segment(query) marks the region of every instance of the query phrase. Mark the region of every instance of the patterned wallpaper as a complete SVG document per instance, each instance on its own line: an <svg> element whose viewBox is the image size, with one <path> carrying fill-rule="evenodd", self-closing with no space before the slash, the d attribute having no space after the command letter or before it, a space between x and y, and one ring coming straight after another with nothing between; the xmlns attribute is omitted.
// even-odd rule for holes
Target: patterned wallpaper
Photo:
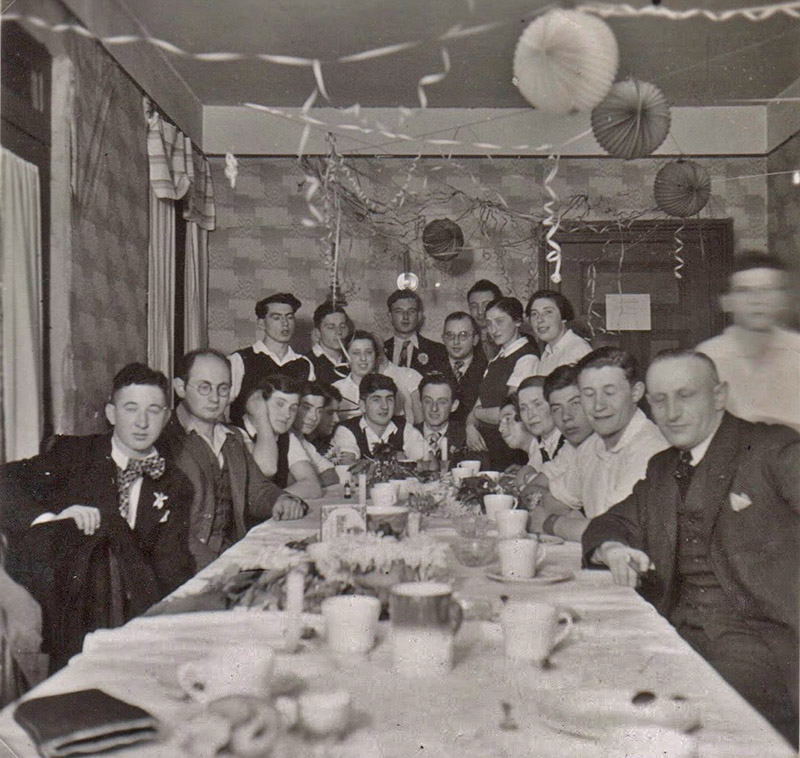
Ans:
<svg viewBox="0 0 800 758"><path fill-rule="evenodd" d="M141 92L99 45L72 34L69 54L75 69L72 217L72 285L71 294L72 354L75 396L67 399L66 418L57 420L57 431L82 434L106 429L103 407L113 375L125 362L147 359L148 189L148 166Z"/></svg>
<svg viewBox="0 0 800 758"><path fill-rule="evenodd" d="M800 272L800 186L792 184L792 173L778 173L800 170L800 133L797 133L767 158L767 170L774 175L768 177L768 191L769 201L768 214L770 249L791 263L796 271Z"/></svg>
<svg viewBox="0 0 800 758"><path fill-rule="evenodd" d="M465 307L465 293L475 280L486 276L523 300L537 287L537 257L529 221L508 225L488 241L476 234L475 198L483 198L486 214L493 204L504 204L522 214L535 214L538 220L545 198L543 179L553 164L543 159L458 158L453 160L358 157L351 161L365 196L390 202L402 186L426 200L415 228L413 206L406 215L410 220L404 239L411 247L412 269L424 276L420 291L426 304L427 321L422 333L438 339L446 313ZM224 160L211 159L217 206L217 228L210 236L209 344L228 352L253 342L257 335L253 305L269 289L291 290L305 303L298 315L298 345L307 348L312 310L328 293L329 275L325 261L330 249L319 230L302 226L308 211L302 192L303 173L291 158L241 158L236 188L232 189L223 174ZM586 213L586 218L609 219L616 210L632 214L647 210L640 218L659 218L652 193L653 177L663 161L647 160L626 161L601 159L562 159L553 186L562 199L584 193L589 205L578 204L574 213ZM400 246L381 237L367 237L363 225L352 224L342 229L340 251L341 283L349 299L348 311L358 325L389 336L385 299L394 288L397 275L403 270ZM698 159L714 178L712 199L700 215L704 218L734 218L735 248L764 247L767 239L767 186L763 175L766 169L766 158ZM436 216L457 217L472 250L449 264L431 264L421 250L419 228Z"/></svg>

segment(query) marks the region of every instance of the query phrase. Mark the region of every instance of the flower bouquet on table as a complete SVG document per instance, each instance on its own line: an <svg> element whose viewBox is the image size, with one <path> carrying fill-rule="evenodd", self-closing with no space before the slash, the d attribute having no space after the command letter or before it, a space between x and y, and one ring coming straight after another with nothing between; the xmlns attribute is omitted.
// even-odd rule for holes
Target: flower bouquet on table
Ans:
<svg viewBox="0 0 800 758"><path fill-rule="evenodd" d="M399 460L397 451L387 444L375 445L371 456L364 457L350 467L351 478L357 481L358 474L366 474L368 488L377 483L387 482L393 479L404 479L415 475L415 464Z"/></svg>

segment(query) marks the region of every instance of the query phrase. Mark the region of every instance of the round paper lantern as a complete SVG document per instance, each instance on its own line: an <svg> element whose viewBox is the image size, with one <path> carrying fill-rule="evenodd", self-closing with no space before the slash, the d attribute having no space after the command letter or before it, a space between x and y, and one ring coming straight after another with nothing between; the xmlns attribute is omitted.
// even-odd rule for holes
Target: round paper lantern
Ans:
<svg viewBox="0 0 800 758"><path fill-rule="evenodd" d="M428 223L423 230L422 239L423 248L428 255L439 261L450 261L460 253L464 243L463 233L459 225L449 219L444 219L436 219Z"/></svg>
<svg viewBox="0 0 800 758"><path fill-rule="evenodd" d="M698 213L708 202L711 192L711 181L708 171L694 161L680 159L666 164L657 172L654 184L654 193L656 202L659 208L669 215L680 217L688 217Z"/></svg>
<svg viewBox="0 0 800 758"><path fill-rule="evenodd" d="M419 283L417 275L412 272L404 272L399 275L396 282L397 286L397 289L403 290L407 289L413 291L417 290Z"/></svg>
<svg viewBox="0 0 800 758"><path fill-rule="evenodd" d="M619 55L616 39L610 27L598 17L572 10L554 9L540 16L527 27L518 41L514 56L514 81L521 93L534 107L547 112L563 114L575 111L588 111L600 103L607 95L616 75Z"/></svg>
<svg viewBox="0 0 800 758"><path fill-rule="evenodd" d="M593 133L599 144L612 156L625 159L641 158L649 155L663 143L670 130L670 110L666 99L658 87L650 83L629 79L613 85L609 94L592 112L591 119Z"/></svg>

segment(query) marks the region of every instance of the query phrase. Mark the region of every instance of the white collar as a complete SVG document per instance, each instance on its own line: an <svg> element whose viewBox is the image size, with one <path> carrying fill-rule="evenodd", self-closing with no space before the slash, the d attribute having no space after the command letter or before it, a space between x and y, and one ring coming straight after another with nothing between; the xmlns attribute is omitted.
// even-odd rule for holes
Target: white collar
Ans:
<svg viewBox="0 0 800 758"><path fill-rule="evenodd" d="M375 438L381 441L385 441L392 434L397 431L397 427L392 420L380 435L370 426L368 424L366 417L362 415L359 421L359 425L366 435L371 435Z"/></svg>
<svg viewBox="0 0 800 758"><path fill-rule="evenodd" d="M415 332L411 335L406 337L402 337L396 334L394 335L395 345L401 345L405 342L410 342L415 348L419 349L419 341L418 334L419 333Z"/></svg>
<svg viewBox="0 0 800 758"><path fill-rule="evenodd" d="M111 442L111 456L117 466L123 471L126 469L131 457L121 449L120 444L116 437L116 434L112 433ZM158 452L153 446L150 451L146 456L142 456L142 459L144 459L158 456Z"/></svg>
<svg viewBox="0 0 800 758"><path fill-rule="evenodd" d="M450 364L452 369L455 370L455 364L456 360L462 361L463 365L461 369L462 373L465 373L471 364L475 353L471 353L470 355L464 358L455 359L448 356Z"/></svg>
<svg viewBox="0 0 800 758"><path fill-rule="evenodd" d="M515 340L502 347L499 351L495 359L507 356L526 344L527 340L524 336L520 336Z"/></svg>
<svg viewBox="0 0 800 758"><path fill-rule="evenodd" d="M176 415L181 425L188 434L193 431L201 437L205 438L196 420L186 409L182 402L176 408ZM234 431L221 422L217 422L214 426L213 433L215 443L219 442L220 447L225 438L229 434L234 434Z"/></svg>
<svg viewBox="0 0 800 758"><path fill-rule="evenodd" d="M449 426L449 420L444 426L444 427L438 430L434 430L429 427L427 423L423 423L423 435L427 441L430 434L436 433L438 432L443 438L446 434Z"/></svg>
<svg viewBox="0 0 800 758"><path fill-rule="evenodd" d="M546 437L540 439L540 447L544 448L551 455L557 446L561 435L560 430L555 426Z"/></svg>
<svg viewBox="0 0 800 758"><path fill-rule="evenodd" d="M317 357L324 357L329 360L332 364L337 365L343 363L343 356L341 356L336 360L332 359L325 349L318 342L312 346L312 353Z"/></svg>
<svg viewBox="0 0 800 758"><path fill-rule="evenodd" d="M691 448L691 465L696 466L701 462L709 447L721 424L723 416L721 414L720 417L712 432L699 444Z"/></svg>
<svg viewBox="0 0 800 758"><path fill-rule="evenodd" d="M601 450L610 455L618 452L625 448L630 442L632 438L640 432L649 421L641 409L637 408L617 443L610 449L606 447L605 442L602 438L598 437L602 441Z"/></svg>
<svg viewBox="0 0 800 758"><path fill-rule="evenodd" d="M260 353L266 355L274 360L278 365L282 365L301 356L292 349L291 345L287 346L286 354L282 357L279 356L266 345L263 340L259 340L253 344L252 348L255 353Z"/></svg>

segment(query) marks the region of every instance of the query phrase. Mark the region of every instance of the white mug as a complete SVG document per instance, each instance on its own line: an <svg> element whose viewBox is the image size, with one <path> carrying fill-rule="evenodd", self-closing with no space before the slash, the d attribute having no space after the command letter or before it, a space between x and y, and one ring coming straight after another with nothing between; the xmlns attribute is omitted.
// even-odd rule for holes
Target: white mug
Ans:
<svg viewBox="0 0 800 758"><path fill-rule="evenodd" d="M517 497L506 494L488 494L483 497L484 506L487 518L491 521L495 521L497 512L505 510L511 510L517 507Z"/></svg>
<svg viewBox="0 0 800 758"><path fill-rule="evenodd" d="M397 497L397 487L395 483L389 482L381 482L373 485L371 489L371 499L374 506L386 507L395 505Z"/></svg>
<svg viewBox="0 0 800 758"><path fill-rule="evenodd" d="M265 646L251 646L235 645L217 650L204 659L183 664L178 670L177 675L178 683L184 692L197 702L204 703L229 695L242 694L264 697L268 697L274 664L275 654L272 648Z"/></svg>
<svg viewBox="0 0 800 758"><path fill-rule="evenodd" d="M469 472L468 476L476 476L480 470L481 466L480 460L462 460L457 467L463 469L467 470Z"/></svg>
<svg viewBox="0 0 800 758"><path fill-rule="evenodd" d="M545 548L538 541L534 535L528 538L501 539L498 544L502 576L512 579L529 579L535 576L537 570L543 562L545 557Z"/></svg>
<svg viewBox="0 0 800 758"><path fill-rule="evenodd" d="M354 653L365 653L372 649L375 643L381 606L380 600L376 597L364 595L342 595L326 598L321 605L322 614L325 620L327 644L332 649L339 652Z"/></svg>
<svg viewBox="0 0 800 758"><path fill-rule="evenodd" d="M504 636L505 656L512 660L542 664L548 658L554 647L568 636L573 620L572 614L546 603L511 599L504 606L500 615ZM565 625L560 629L562 621Z"/></svg>
<svg viewBox="0 0 800 758"><path fill-rule="evenodd" d="M496 513L495 518L497 525L498 536L502 539L512 539L526 536L527 532L527 524L529 516L528 511L521 509L506 511L500 511Z"/></svg>

